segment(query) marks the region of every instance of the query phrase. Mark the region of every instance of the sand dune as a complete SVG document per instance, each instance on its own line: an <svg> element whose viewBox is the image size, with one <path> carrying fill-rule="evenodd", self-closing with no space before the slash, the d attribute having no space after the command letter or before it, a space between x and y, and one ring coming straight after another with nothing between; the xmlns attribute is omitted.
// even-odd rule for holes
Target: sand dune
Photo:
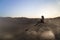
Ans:
<svg viewBox="0 0 60 40"><path fill-rule="evenodd" d="M11 18L5 17L7 18L1 17L0 18L0 39L3 40L1 39L6 40L47 40L45 39L50 40L50 39L53 40L59 40L60 38L60 18L59 17L55 18L45 19L45 23L44 24L40 23L39 24L35 26L35 24L39 21L41 20L38 18Z"/></svg>

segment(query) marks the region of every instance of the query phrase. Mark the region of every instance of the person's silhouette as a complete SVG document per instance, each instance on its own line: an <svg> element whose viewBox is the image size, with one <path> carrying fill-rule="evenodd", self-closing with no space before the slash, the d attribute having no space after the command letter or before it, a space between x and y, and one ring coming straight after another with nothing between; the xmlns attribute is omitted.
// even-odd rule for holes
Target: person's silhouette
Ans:
<svg viewBox="0 0 60 40"><path fill-rule="evenodd" d="M39 24L40 23L44 23L44 16L41 16L41 20L37 22L37 24L35 26Z"/></svg>
<svg viewBox="0 0 60 40"><path fill-rule="evenodd" d="M44 16L41 16L41 23L44 23Z"/></svg>

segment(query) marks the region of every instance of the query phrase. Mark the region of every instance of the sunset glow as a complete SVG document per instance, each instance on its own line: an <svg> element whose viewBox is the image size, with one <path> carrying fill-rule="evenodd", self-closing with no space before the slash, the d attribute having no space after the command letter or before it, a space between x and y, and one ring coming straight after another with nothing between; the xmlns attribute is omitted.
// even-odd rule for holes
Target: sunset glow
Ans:
<svg viewBox="0 0 60 40"><path fill-rule="evenodd" d="M35 18L40 18L42 15L46 17L44 18L52 18L60 16L60 0L1 0L0 3L0 10L1 8L0 12L0 16L3 17L22 17Z"/></svg>

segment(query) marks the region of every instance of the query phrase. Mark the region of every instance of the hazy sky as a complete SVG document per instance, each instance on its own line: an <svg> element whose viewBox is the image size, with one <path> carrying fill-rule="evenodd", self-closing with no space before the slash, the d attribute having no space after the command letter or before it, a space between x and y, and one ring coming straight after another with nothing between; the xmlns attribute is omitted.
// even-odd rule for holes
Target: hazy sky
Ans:
<svg viewBox="0 0 60 40"><path fill-rule="evenodd" d="M32 18L30 17L36 18L34 17L38 18L42 15L45 15L43 16L50 18L48 17L53 17L60 16L60 0L0 0L0 16L7 17L27 17Z"/></svg>

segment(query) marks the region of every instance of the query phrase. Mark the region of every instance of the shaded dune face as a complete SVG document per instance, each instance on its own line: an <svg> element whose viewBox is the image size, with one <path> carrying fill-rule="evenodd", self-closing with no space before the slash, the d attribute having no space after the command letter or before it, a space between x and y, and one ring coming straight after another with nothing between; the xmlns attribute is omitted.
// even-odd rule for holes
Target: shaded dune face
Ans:
<svg viewBox="0 0 60 40"><path fill-rule="evenodd" d="M55 38L55 36L53 32L51 31L47 31L41 32L37 31L39 32L33 31L27 31L27 35L29 35L31 37L35 37L36 38L37 37L42 40L54 40Z"/></svg>
<svg viewBox="0 0 60 40"><path fill-rule="evenodd" d="M3 37L3 39L12 39L13 37L13 35L9 34L5 34Z"/></svg>
<svg viewBox="0 0 60 40"><path fill-rule="evenodd" d="M36 38L38 34L37 33L36 31L27 31L27 33L26 33L29 37L34 38Z"/></svg>

